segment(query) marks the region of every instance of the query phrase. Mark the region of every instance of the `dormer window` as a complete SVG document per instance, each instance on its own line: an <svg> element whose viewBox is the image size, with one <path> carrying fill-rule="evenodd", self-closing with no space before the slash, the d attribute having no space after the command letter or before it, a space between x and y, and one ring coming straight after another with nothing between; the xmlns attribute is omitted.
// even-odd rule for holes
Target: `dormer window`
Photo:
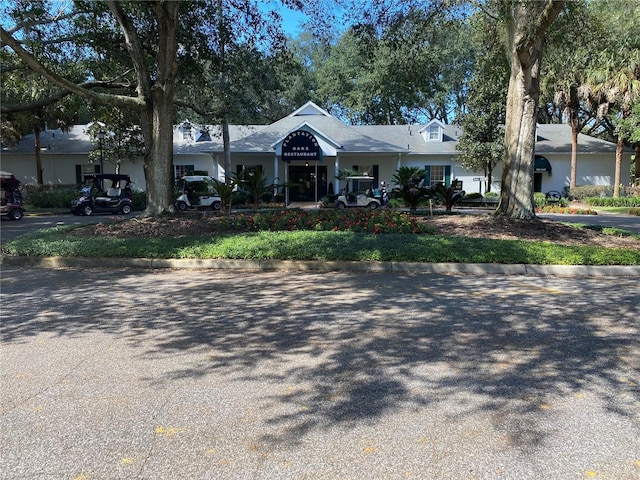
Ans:
<svg viewBox="0 0 640 480"><path fill-rule="evenodd" d="M182 129L182 139L186 141L192 141L193 139L193 128L190 122L189 123L188 121L183 124Z"/></svg>
<svg viewBox="0 0 640 480"><path fill-rule="evenodd" d="M427 142L443 142L443 133L444 125L439 121L434 119L425 126L420 132L423 138Z"/></svg>
<svg viewBox="0 0 640 480"><path fill-rule="evenodd" d="M438 141L440 138L440 127L437 125L430 125L427 129L427 140L430 141Z"/></svg>

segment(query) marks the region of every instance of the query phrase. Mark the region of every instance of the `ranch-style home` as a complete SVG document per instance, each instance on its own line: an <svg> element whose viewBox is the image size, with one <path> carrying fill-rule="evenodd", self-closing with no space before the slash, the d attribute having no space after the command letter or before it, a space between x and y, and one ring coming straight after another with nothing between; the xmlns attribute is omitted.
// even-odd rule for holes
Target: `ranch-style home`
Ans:
<svg viewBox="0 0 640 480"><path fill-rule="evenodd" d="M337 178L339 170L351 170L374 177L374 187L384 180L388 183L398 168L404 166L424 168L428 183L443 182L448 185L454 180L462 181L462 187L467 193L488 191L487 180L482 172L469 171L456 164L457 142L461 132L460 127L433 120L425 125L357 126L347 125L312 102L308 102L288 116L269 125L230 125L231 174L260 169L266 177L280 183L296 184L286 190L287 201L317 201L328 193L337 193L345 187L345 181ZM83 175L100 171L99 161L90 165L87 154L98 147L88 139L87 126L75 126L70 131L48 130L41 134L41 157L44 181L49 184L80 184ZM174 176L178 178L194 171L206 173L222 180L226 174L222 140L218 127L196 125L186 121L174 126ZM570 182L571 134L568 124L538 125L536 147L535 192L562 191ZM577 185L613 185L615 164L615 144L581 134L578 140ZM24 183L35 183L36 169L33 135L26 135L15 149L2 149L2 169L13 173ZM129 174L139 189L146 189L141 160L122 163L121 173ZM625 151L622 168L622 184L628 185L632 151ZM500 190L501 168L499 164L493 173L491 191ZM105 173L113 173L115 166L104 161ZM358 185L349 185L350 191Z"/></svg>

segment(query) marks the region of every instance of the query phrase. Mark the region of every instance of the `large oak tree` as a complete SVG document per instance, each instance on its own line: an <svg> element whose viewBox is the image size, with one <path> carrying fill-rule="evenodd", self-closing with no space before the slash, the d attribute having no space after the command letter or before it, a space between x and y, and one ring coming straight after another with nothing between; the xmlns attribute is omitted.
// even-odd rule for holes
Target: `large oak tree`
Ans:
<svg viewBox="0 0 640 480"><path fill-rule="evenodd" d="M246 29L235 36L238 40L249 44L262 41L265 50L269 49L268 37L256 33L256 28L279 25L277 13L260 11L254 0L227 0L175 1L157 0L142 2L108 0L104 2L78 1L61 4L42 1L17 2L0 30L3 48L9 47L33 73L60 87L63 94L72 93L93 102L137 113L144 140L143 165L147 189L147 215L155 215L173 210L173 129L177 90L188 91L183 82L203 80L193 74L193 65L230 64L222 59L224 42L220 42L219 15L222 11L237 25L244 23ZM82 83L64 74L69 51L81 52L86 73ZM201 86L192 99L206 94ZM269 16L269 21L259 20L263 16ZM59 11L53 11L58 6L65 7ZM189 105L189 98L180 105ZM283 3L300 3L287 0ZM16 24L8 26L11 19Z"/></svg>
<svg viewBox="0 0 640 480"><path fill-rule="evenodd" d="M545 41L545 33L555 20L563 8L565 2L561 0L516 0L498 2L497 7L506 23L506 47L511 69L506 110L504 167L503 171L501 195L497 213L508 217L520 219L531 219L535 217L533 197L534 189L534 166L536 131L536 122L540 88L541 65Z"/></svg>

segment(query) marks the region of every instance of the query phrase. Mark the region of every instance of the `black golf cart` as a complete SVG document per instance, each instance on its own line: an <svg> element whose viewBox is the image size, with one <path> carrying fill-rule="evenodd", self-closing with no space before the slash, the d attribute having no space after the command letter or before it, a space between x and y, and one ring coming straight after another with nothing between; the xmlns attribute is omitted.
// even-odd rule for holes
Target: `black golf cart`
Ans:
<svg viewBox="0 0 640 480"><path fill-rule="evenodd" d="M131 187L131 180L128 175L114 174L94 174L85 176L85 183L78 197L72 201L71 208L71 213L78 215L91 215L94 213L118 213L127 214L131 213L133 204L133 193Z"/></svg>

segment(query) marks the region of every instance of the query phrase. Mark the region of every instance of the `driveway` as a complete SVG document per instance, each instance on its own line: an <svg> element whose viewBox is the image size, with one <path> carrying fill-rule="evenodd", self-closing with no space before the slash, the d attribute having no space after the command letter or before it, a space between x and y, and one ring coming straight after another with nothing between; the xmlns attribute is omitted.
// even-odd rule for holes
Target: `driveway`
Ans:
<svg viewBox="0 0 640 480"><path fill-rule="evenodd" d="M573 223L577 223L622 229L636 233L640 233L640 216L603 212L601 211L596 215L578 215L560 214L540 213L536 214L541 218L548 218L562 222Z"/></svg>
<svg viewBox="0 0 640 480"><path fill-rule="evenodd" d="M42 214L26 213L22 220L18 221L12 221L4 217L0 223L0 242L4 243L13 239L20 235L34 231L47 228L52 228L61 225L78 225L94 223L107 222L117 218L123 218L123 215L103 214L95 214L91 216L78 216L70 214ZM137 212L133 212L131 216L137 215Z"/></svg>
<svg viewBox="0 0 640 480"><path fill-rule="evenodd" d="M105 269L86 270L2 268L0 468L2 478L137 479L525 479L638 478L640 474L640 306L637 279L607 277L599 278L341 273L271 273Z"/></svg>

